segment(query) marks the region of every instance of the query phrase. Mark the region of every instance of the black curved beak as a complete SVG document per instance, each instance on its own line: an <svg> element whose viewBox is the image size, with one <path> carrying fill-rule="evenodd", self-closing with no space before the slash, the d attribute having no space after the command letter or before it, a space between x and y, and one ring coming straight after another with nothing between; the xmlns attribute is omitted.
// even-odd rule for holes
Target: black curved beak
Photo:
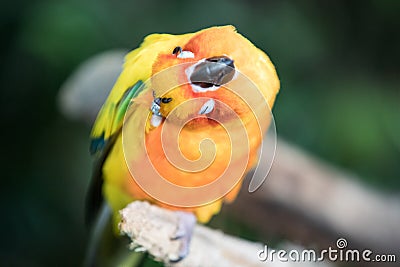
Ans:
<svg viewBox="0 0 400 267"><path fill-rule="evenodd" d="M220 86L227 83L232 80L235 74L235 68L233 60L226 56L217 56L208 58L203 62L196 65L190 77L190 81L194 84L199 86L202 88L208 88L214 86Z"/></svg>

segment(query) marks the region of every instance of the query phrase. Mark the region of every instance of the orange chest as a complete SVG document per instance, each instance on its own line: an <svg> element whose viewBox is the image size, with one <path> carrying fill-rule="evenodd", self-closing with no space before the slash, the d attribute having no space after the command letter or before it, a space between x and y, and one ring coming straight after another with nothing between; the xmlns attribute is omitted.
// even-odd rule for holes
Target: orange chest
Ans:
<svg viewBox="0 0 400 267"><path fill-rule="evenodd" d="M190 187L206 185L217 179L230 167L237 165L239 170L233 172L241 176L251 167L261 141L258 125L252 123L244 124L221 125L217 123L211 123L200 127L196 127L196 120L179 129L171 125L167 128L165 124L157 128L153 129L147 133L145 142L147 155L155 169L165 179L177 185ZM241 127L241 129L234 127Z"/></svg>

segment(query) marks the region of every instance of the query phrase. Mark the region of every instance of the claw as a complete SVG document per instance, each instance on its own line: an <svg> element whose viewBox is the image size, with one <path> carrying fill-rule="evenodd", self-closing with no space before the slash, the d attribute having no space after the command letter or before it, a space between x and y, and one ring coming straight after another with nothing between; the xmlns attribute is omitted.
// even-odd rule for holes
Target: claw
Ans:
<svg viewBox="0 0 400 267"><path fill-rule="evenodd" d="M178 262L186 257L189 253L190 243L196 221L196 219L193 213L177 211L178 219L178 226L176 231L171 238L173 240L180 240L180 245L177 254L173 254L169 255L170 262Z"/></svg>

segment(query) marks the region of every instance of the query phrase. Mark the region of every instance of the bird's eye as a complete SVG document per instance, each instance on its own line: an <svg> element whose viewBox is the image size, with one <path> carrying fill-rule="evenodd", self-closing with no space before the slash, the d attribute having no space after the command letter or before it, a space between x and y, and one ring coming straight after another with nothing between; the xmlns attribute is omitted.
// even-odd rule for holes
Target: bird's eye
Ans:
<svg viewBox="0 0 400 267"><path fill-rule="evenodd" d="M176 55L181 53L182 52L182 48L179 46L178 46L174 48L172 54Z"/></svg>
<svg viewBox="0 0 400 267"><path fill-rule="evenodd" d="M162 97L161 102L166 104L172 101L172 98L163 98Z"/></svg>

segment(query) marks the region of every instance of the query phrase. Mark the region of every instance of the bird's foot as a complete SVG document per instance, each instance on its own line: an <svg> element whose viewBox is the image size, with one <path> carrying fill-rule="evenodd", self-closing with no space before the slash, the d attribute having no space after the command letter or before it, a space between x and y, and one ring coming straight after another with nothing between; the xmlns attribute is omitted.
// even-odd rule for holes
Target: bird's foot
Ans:
<svg viewBox="0 0 400 267"><path fill-rule="evenodd" d="M190 243L193 232L194 227L196 223L196 218L194 214L189 212L177 211L178 219L178 226L175 233L171 238L173 240L179 240L180 243L178 253L169 255L170 262L177 262L181 260L187 256L189 252Z"/></svg>

